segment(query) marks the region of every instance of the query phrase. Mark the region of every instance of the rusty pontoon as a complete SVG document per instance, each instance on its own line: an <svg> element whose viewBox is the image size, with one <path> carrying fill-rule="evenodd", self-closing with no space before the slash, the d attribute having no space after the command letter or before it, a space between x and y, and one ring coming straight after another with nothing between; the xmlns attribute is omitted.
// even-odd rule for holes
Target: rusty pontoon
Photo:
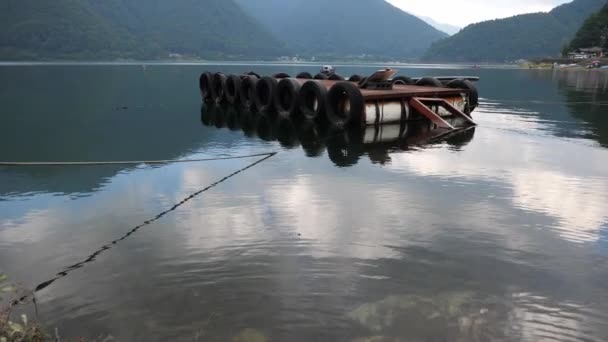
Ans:
<svg viewBox="0 0 608 342"><path fill-rule="evenodd" d="M365 126L423 120L428 120L434 124L436 128L451 130L469 127L475 124L471 115L478 103L478 92L472 81L479 80L474 77L426 77L415 79L404 77L394 77L396 71L389 69L383 69L366 78L354 75L347 80L335 74L318 74L313 78L310 74L302 73L293 78L283 73L270 76L261 76L254 73L227 76L221 73L204 72L199 79L199 88L205 102L224 103L243 106L247 109L264 113L315 120L327 121L335 127Z"/></svg>

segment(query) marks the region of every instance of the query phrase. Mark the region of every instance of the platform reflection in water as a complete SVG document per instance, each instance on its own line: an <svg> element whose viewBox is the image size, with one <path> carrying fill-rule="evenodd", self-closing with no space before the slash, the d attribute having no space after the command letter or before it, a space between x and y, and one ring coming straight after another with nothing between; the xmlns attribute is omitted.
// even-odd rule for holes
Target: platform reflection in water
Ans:
<svg viewBox="0 0 608 342"><path fill-rule="evenodd" d="M468 144L473 139L475 132L475 127L452 131L437 128L430 122L423 120L398 124L392 124L369 126L362 128L352 128L345 130L332 128L328 123L254 112L227 105L205 104L201 106L201 121L206 126L214 126L219 129L224 128L234 131L242 131L247 137L257 137L265 141L278 141L283 148L289 149L302 148L308 157L322 157L324 150L336 166L345 167L356 165L360 158L367 155L372 163L384 164L390 160L389 152L401 150L407 150L421 146L442 143L458 148Z"/></svg>

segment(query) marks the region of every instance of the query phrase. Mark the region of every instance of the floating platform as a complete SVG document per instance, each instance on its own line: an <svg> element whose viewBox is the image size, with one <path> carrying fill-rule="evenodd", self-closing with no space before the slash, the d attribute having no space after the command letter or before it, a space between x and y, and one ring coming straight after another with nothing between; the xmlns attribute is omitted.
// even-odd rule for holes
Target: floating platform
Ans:
<svg viewBox="0 0 608 342"><path fill-rule="evenodd" d="M390 69L383 69L368 77L353 75L348 80L336 74L318 74L313 78L310 74L302 73L293 78L283 73L267 76L261 76L252 72L244 75L228 75L206 72L200 76L199 87L204 101L208 103L227 104L243 107L247 110L274 115L303 118L308 120L329 122L332 126L340 128L400 123L411 121L428 120L438 128L452 130L476 125L471 116L478 103L478 92L473 83L478 78L472 77L426 77L414 79L403 77L393 77L397 71Z"/></svg>

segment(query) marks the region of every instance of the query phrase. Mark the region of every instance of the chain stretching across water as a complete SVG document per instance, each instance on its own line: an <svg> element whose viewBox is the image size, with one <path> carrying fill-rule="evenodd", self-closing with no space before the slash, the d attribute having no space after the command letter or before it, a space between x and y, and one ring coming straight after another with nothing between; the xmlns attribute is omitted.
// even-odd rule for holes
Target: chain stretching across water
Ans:
<svg viewBox="0 0 608 342"><path fill-rule="evenodd" d="M22 297L12 302L10 306L15 306L26 301L30 296L48 287L58 280L66 276L70 273L92 262L103 253L109 250L135 233L142 228L159 220L168 214L174 211L189 201L241 173L275 156L277 152L260 154L255 156L262 156L264 157L228 175L200 190L192 194L170 208L160 213L154 217L133 228L121 237L103 246L91 254L84 260L73 265L67 267L52 278L37 285L31 294ZM219 160L243 158L248 157L235 157L229 158L208 159L211 160ZM60 164L64 166L69 164Z"/></svg>

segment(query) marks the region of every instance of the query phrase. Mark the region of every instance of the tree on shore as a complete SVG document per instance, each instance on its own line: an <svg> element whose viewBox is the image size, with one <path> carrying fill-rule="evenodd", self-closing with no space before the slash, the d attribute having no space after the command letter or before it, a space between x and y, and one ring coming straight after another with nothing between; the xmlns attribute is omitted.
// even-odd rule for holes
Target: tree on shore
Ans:
<svg viewBox="0 0 608 342"><path fill-rule="evenodd" d="M606 49L608 49L608 3L598 12L590 16L585 22L572 41L569 46L570 51L582 48L599 47Z"/></svg>

